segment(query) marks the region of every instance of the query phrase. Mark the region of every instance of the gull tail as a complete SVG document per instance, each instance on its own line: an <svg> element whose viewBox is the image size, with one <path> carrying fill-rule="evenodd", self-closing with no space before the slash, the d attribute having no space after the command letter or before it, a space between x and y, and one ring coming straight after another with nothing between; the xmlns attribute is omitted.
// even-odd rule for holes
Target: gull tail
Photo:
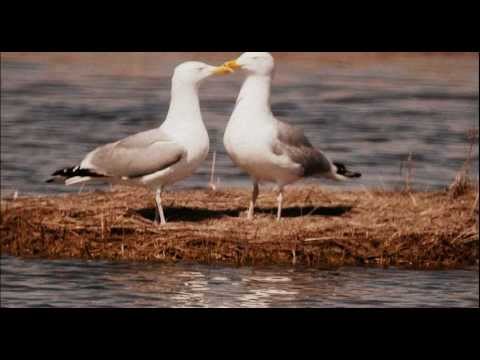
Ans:
<svg viewBox="0 0 480 360"><path fill-rule="evenodd" d="M83 169L78 166L72 167L65 168L58 170L52 174L52 178L46 180L46 183L63 183L68 186L80 183L86 182L95 178L103 178L106 176L96 173L95 171L88 169Z"/></svg>
<svg viewBox="0 0 480 360"><path fill-rule="evenodd" d="M335 178L338 180L345 180L355 178L359 178L363 175L362 174L357 172L353 172L347 169L345 165L341 163L335 162L333 162L334 167L335 165L336 170L336 174L334 174Z"/></svg>

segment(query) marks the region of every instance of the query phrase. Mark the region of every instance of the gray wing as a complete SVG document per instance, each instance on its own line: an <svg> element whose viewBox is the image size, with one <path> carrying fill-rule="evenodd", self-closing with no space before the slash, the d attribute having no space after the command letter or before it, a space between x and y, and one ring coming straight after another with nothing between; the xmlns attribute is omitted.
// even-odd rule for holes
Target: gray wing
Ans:
<svg viewBox="0 0 480 360"><path fill-rule="evenodd" d="M186 153L186 149L182 146L174 141L158 128L128 137L118 142L105 145L95 150L87 157L88 161L94 168L93 170L106 176L126 177L131 178L139 177L154 173L167 168L178 162Z"/></svg>
<svg viewBox="0 0 480 360"><path fill-rule="evenodd" d="M305 135L303 129L289 125L285 123L278 121L278 133L273 145L273 150L276 155L286 155L294 162L301 165L303 169L303 176L309 176L331 172L331 163L322 152L314 148Z"/></svg>

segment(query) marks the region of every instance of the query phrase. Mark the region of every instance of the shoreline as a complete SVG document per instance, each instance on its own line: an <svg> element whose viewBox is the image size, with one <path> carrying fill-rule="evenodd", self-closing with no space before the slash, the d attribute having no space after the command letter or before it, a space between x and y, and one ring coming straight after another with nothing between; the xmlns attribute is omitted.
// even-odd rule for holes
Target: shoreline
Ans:
<svg viewBox="0 0 480 360"><path fill-rule="evenodd" d="M279 223L275 221L275 196L270 192L261 193L254 222L244 219L251 191L240 189L203 190L179 190L165 193L165 208L168 224L163 227L155 227L152 223L154 216L154 202L152 193L142 189L114 188L113 192L94 192L77 195L31 197L1 200L0 222L1 238L1 254L32 258L63 259L83 259L170 262L184 261L193 263L241 266L270 265L293 265L318 268L332 268L344 266L394 267L420 269L450 269L478 266L478 209L474 206L478 192L471 189L457 195L447 191L421 192L381 191L326 191L317 186L291 187L285 194L284 218Z"/></svg>

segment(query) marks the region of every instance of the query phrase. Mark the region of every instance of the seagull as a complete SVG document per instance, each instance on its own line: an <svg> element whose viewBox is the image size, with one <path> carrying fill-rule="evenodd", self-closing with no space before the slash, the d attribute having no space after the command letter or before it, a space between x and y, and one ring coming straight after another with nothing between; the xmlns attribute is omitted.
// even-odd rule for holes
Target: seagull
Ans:
<svg viewBox="0 0 480 360"><path fill-rule="evenodd" d="M233 71L225 66L216 67L200 62L186 62L176 66L172 80L170 105L166 119L159 128L138 133L118 141L99 147L88 153L78 166L61 169L53 173L51 178L47 182L61 182L68 186L95 180L115 184L146 187L155 191L156 211L155 225L166 224L162 203L162 193L165 187L183 179L191 175L207 157L209 150L209 137L202 119L198 94L199 86L202 81L213 75L229 74Z"/></svg>
<svg viewBox="0 0 480 360"><path fill-rule="evenodd" d="M248 215L249 220L253 219L255 205L259 192L259 182L272 182L276 184L277 200L278 205L277 220L281 219L283 196L285 186L307 177L323 177L339 181L361 177L360 173L349 171L344 164L330 161L324 154L313 146L304 134L303 130L280 121L275 118L271 110L270 99L272 78L275 66L274 59L271 54L263 52L248 52L243 54L237 59L223 64L233 70L240 69L246 74L246 79L239 93L235 108L227 125L224 136L224 144L228 154L235 164L251 176L253 184L253 190Z"/></svg>

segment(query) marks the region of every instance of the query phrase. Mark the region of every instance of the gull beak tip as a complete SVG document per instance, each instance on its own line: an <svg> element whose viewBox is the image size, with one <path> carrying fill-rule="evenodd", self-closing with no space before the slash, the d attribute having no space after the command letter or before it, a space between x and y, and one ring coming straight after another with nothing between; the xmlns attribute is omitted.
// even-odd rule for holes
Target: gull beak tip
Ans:
<svg viewBox="0 0 480 360"><path fill-rule="evenodd" d="M223 66L224 66L232 70L232 72L241 67L236 60L230 60L232 61L225 62Z"/></svg>
<svg viewBox="0 0 480 360"><path fill-rule="evenodd" d="M225 64L220 66L219 65L216 69L215 67L214 74L217 75L226 75L230 74L234 72L234 70L229 67L228 68Z"/></svg>

